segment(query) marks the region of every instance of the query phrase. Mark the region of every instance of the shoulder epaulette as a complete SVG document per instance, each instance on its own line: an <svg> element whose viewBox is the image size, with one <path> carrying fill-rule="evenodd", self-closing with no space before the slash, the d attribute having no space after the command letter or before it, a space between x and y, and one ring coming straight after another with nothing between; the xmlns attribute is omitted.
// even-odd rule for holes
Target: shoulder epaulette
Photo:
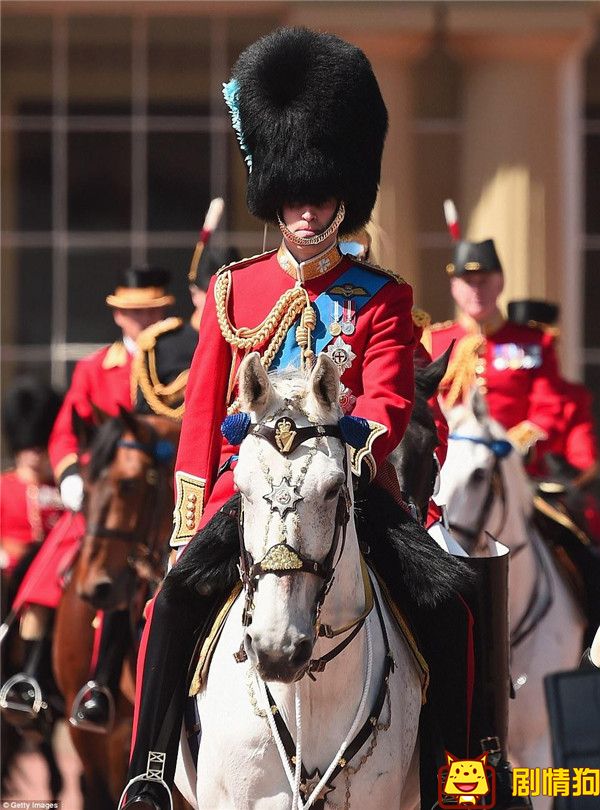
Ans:
<svg viewBox="0 0 600 810"><path fill-rule="evenodd" d="M180 328L183 324L183 319L176 317L169 317L151 325L141 332L136 341L141 351L147 352L151 350L155 347L157 338L166 333L173 332Z"/></svg>
<svg viewBox="0 0 600 810"><path fill-rule="evenodd" d="M431 326L431 316L425 311L417 307L413 307L411 312L413 323L417 326L425 329Z"/></svg>
<svg viewBox="0 0 600 810"><path fill-rule="evenodd" d="M102 361L102 368L106 370L125 366L128 360L128 352L122 340L115 342L108 347ZM95 361L105 350L101 349L89 356L83 359L84 362Z"/></svg>
<svg viewBox="0 0 600 810"><path fill-rule="evenodd" d="M448 321L434 323L429 326L430 331L437 331L449 328L455 325L457 321L451 320L446 320Z"/></svg>
<svg viewBox="0 0 600 810"><path fill-rule="evenodd" d="M395 280L399 284L405 284L406 282L399 274L391 270L355 257L350 257L353 265L363 267L369 270L383 274L388 276Z"/></svg>
<svg viewBox="0 0 600 810"><path fill-rule="evenodd" d="M215 274L218 275L229 270L235 270L243 268L256 261L276 253L277 249L264 252L236 261L232 262L221 267Z"/></svg>

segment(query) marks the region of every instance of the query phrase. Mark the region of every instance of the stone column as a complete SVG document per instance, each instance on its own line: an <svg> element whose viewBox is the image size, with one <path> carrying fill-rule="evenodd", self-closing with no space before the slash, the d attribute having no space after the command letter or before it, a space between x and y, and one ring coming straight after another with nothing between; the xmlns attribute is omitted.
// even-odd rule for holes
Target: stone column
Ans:
<svg viewBox="0 0 600 810"><path fill-rule="evenodd" d="M582 304L582 277L579 238L582 229L581 140L579 131L581 82L578 68L591 35L590 17L581 11L553 8L527 10L507 7L503 9L452 9L449 16L449 42L454 54L464 62L464 129L460 204L464 236L472 240L494 237L506 273L505 300L521 297L547 298L561 304L563 328L562 349L563 368L568 375L577 375L581 342Z"/></svg>

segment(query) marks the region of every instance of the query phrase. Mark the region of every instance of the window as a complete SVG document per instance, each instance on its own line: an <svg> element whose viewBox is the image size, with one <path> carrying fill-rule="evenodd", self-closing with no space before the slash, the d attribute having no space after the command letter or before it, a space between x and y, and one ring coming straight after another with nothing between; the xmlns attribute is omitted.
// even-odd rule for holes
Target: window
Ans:
<svg viewBox="0 0 600 810"><path fill-rule="evenodd" d="M36 370L62 388L67 386L76 360L119 336L103 298L115 288L120 270L137 263L160 263L172 271L177 314L187 318L192 313L186 283L189 261L210 199L221 195L230 203L215 242L235 244L243 255L262 250L263 230L245 209L245 169L235 143L220 89L241 49L280 23L274 18L236 16L163 16L146 16L132 4L117 14L95 14L94 3L89 3L89 12L66 15L52 9L37 16L6 12L2 16L2 291L4 298L2 326L2 378L5 385L17 371Z"/></svg>

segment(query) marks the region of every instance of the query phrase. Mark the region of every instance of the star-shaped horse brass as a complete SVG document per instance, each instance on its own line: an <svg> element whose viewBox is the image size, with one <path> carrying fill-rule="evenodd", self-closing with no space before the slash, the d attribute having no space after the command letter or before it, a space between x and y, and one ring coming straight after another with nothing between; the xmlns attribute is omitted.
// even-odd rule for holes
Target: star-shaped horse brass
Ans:
<svg viewBox="0 0 600 810"><path fill-rule="evenodd" d="M304 500L298 492L297 487L292 485L289 478L284 477L279 484L274 485L271 491L262 497L271 505L271 511L278 511L283 519L289 511L295 511L297 502Z"/></svg>
<svg viewBox="0 0 600 810"><path fill-rule="evenodd" d="M309 798L314 790L316 788L322 777L322 776L317 768L305 781L301 783L300 788L305 800ZM316 798L316 801L324 801L327 795L336 788L325 784Z"/></svg>

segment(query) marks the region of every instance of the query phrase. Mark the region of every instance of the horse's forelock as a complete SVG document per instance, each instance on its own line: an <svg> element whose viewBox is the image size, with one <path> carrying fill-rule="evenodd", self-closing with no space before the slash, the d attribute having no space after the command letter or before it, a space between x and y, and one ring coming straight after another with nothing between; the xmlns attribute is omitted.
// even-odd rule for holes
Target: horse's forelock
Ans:
<svg viewBox="0 0 600 810"><path fill-rule="evenodd" d="M123 434L125 427L122 421L117 417L110 419L100 426L92 443L90 450L89 474L91 482L97 480L100 475L110 464L113 460L115 456L119 439Z"/></svg>
<svg viewBox="0 0 600 810"><path fill-rule="evenodd" d="M277 395L290 403L292 409L296 409L305 415L322 421L330 417L330 412L321 406L315 397L309 396L312 392L310 388L310 373L301 370L290 369L286 370L269 372L269 378ZM310 400L310 413L307 412L307 406Z"/></svg>

